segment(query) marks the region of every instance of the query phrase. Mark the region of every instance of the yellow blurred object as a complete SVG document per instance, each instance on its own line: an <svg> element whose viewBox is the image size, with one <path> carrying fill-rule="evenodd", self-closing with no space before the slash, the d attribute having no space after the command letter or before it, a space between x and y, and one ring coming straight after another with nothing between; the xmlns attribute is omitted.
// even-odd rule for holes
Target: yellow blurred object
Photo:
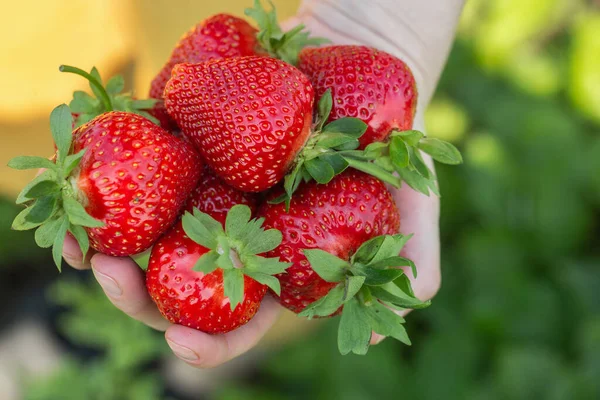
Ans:
<svg viewBox="0 0 600 400"><path fill-rule="evenodd" d="M69 100L73 89L88 87L80 78L59 73L58 66L63 63L76 65L88 70L95 64L101 71L107 71L125 62L132 57L131 52L132 45L131 38L123 32L124 16L126 12L125 2L114 0L98 1L78 0L56 0L3 2L2 13L4 21L0 24L0 54L3 60L0 64L0 85L2 92L0 99L0 122L14 122L45 114L55 105Z"/></svg>
<svg viewBox="0 0 600 400"><path fill-rule="evenodd" d="M0 24L0 88L0 135L2 142L0 149L0 195L14 196L33 175L32 171L20 172L9 169L6 165L9 159L18 155L51 156L52 144L48 128L48 117L53 107L61 103L68 103L74 90L88 90L88 84L80 77L58 72L58 66L63 63L77 66L87 70L96 65L105 80L129 66L133 66L136 92L142 97L146 95L152 78L167 59L177 39L198 22L215 13L226 12L240 16L244 16L244 8L252 6L254 0L223 0L219 1L161 0L146 1L138 0L27 0L18 2L3 2ZM274 0L281 20L294 14L300 0Z"/></svg>
<svg viewBox="0 0 600 400"><path fill-rule="evenodd" d="M598 122L600 122L600 12L587 15L582 15L575 25L573 35L573 45L571 49L570 60L570 82L569 89L572 100L578 108L588 116Z"/></svg>

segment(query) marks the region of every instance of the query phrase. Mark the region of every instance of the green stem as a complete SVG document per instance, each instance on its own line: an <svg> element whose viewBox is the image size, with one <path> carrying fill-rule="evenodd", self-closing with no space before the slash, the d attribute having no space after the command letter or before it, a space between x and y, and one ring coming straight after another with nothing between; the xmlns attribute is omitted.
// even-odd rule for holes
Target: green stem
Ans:
<svg viewBox="0 0 600 400"><path fill-rule="evenodd" d="M388 183L397 188L399 188L401 184L401 179L386 171L380 167L371 162L368 162L357 160L351 157L343 157L348 162L349 166L355 169L359 170L375 177L379 179L384 182Z"/></svg>
<svg viewBox="0 0 600 400"><path fill-rule="evenodd" d="M104 104L106 112L113 111L113 107L109 96L102 84L93 76L87 72L83 70L76 67L65 65L61 65L58 69L62 72L74 73L85 78L98 90L101 95L101 100Z"/></svg>

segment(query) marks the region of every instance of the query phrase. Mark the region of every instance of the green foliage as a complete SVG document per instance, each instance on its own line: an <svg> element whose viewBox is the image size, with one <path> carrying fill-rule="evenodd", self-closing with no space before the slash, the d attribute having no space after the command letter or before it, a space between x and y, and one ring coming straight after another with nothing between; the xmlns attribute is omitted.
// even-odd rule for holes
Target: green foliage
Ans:
<svg viewBox="0 0 600 400"><path fill-rule="evenodd" d="M59 330L73 343L83 347L100 351L103 355L88 363L71 360L65 363L56 373L44 380L27 382L26 400L78 400L82 399L99 400L162 400L163 384L156 374L144 371L145 365L168 353L168 349L161 334L130 318L112 305L95 282L81 283L76 281L60 280L49 290L49 298L56 304L66 307L68 311L61 314L58 320Z"/></svg>

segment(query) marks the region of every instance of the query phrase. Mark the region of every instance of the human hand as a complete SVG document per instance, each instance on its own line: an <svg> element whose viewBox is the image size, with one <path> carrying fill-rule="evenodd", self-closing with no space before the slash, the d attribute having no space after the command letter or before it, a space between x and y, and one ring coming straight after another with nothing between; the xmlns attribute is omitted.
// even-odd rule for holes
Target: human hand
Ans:
<svg viewBox="0 0 600 400"><path fill-rule="evenodd" d="M274 299L268 296L264 300L258 313L249 323L236 330L223 335L210 335L187 327L171 324L162 317L146 291L144 273L132 259L111 257L101 254L90 254L82 263L82 255L75 240L67 236L63 253L66 262L78 269L91 269L107 296L114 305L130 316L158 330L164 330L167 342L176 355L191 366L202 368L215 367L236 357L254 347L275 322L282 308ZM433 29L438 35L447 34L441 39L434 35L434 56L430 56L427 50L433 50L425 38L408 38L404 47L388 39L371 27L386 27L382 20L386 20L398 37L401 30L412 31L414 27L402 19L388 20L394 13L386 13L385 0L359 1L345 0L313 1L305 0L297 18L286 22L289 27L302 21L314 35L326 37L338 44L365 44L387 51L404 59L414 72L419 91L419 103L415 129L423 130L422 113L432 93L445 60L460 9L461 0L449 0L457 10ZM439 199L433 195L429 197L419 194L406 186L393 192L401 214L401 232L415 234L403 250L403 255L415 261L419 271L418 279L413 279L413 286L416 296L423 300L432 298L440 287L440 267L438 221L439 215ZM395 2L395 12L406 10L418 13L432 14L422 6L404 0ZM386 19L380 14L381 19L369 22L368 15L385 12ZM383 337L373 334L372 343L380 342ZM349 15L362 20L348 24ZM445 4L439 7L445 9L451 5ZM432 168L431 159L425 158ZM357 29L355 24L359 24L361 28Z"/></svg>

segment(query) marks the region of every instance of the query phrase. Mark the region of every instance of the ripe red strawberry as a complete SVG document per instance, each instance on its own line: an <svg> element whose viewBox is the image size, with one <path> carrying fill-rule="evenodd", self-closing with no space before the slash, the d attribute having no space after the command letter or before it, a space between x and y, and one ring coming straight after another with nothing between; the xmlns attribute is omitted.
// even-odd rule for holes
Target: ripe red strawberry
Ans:
<svg viewBox="0 0 600 400"><path fill-rule="evenodd" d="M344 117L354 117L359 118L368 125L365 133L359 139L361 148L366 148L365 159L370 160L389 171L396 171L403 180L416 190L429 195L430 190L439 195L433 172L423 162L419 149L429 154L437 161L448 164L457 164L463 161L460 154L453 145L437 139L427 138L420 132L411 130L417 104L417 90L414 78L409 68L402 60L382 51L363 46L343 45L305 49L299 54L298 68L308 76L318 97L331 90L332 108L327 120L334 121Z"/></svg>
<svg viewBox="0 0 600 400"><path fill-rule="evenodd" d="M177 64L165 91L165 106L187 137L196 145L206 162L219 176L236 189L249 192L261 192L273 186L287 174L285 186L288 196L294 191L302 180L314 179L320 183L325 183L349 166L356 168L365 167L369 171L394 184L398 179L388 173L352 156L345 157L343 151L358 147L358 138L367 126L357 118L343 118L325 126L322 119L312 127L313 89L305 76L296 68L282 61L271 58L254 56L210 61L202 64ZM319 107L325 114L328 110L327 99L331 98L324 95Z"/></svg>
<svg viewBox="0 0 600 400"><path fill-rule="evenodd" d="M113 76L105 86L98 71L95 67L88 73L76 67L65 65L61 65L58 69L62 72L72 73L83 77L88 80L90 87L94 96L82 91L75 91L70 106L73 118L73 129L104 113L112 111L123 111L141 115L168 130L172 128L170 120L164 109L164 105L155 99L138 100L129 93L122 93L124 86L124 78L120 75Z"/></svg>
<svg viewBox="0 0 600 400"><path fill-rule="evenodd" d="M70 108L62 104L53 111L50 121L52 133L58 149L55 163L41 157L18 157L10 162L10 166L17 169L44 168L48 169L33 180L19 195L17 203L30 203L29 207L19 214L13 223L13 228L23 230L36 228L36 242L42 247L53 247L54 260L59 268L63 242L67 230L76 238L85 254L89 246L100 252L115 256L125 256L138 253L150 247L174 222L188 195L195 186L203 168L200 158L189 143L175 137L142 116L123 112L111 112L103 114L71 132L72 118Z"/></svg>
<svg viewBox="0 0 600 400"><path fill-rule="evenodd" d="M185 62L198 63L214 59L251 55L255 55L260 49L256 36L257 30L244 20L227 14L218 14L201 22L185 34L177 43L169 59L158 74L152 81L149 96L158 99L163 98L163 93L167 82L171 76L171 70L176 64Z"/></svg>
<svg viewBox="0 0 600 400"><path fill-rule="evenodd" d="M308 139L312 122L313 90L307 79L299 70L280 60L264 57L244 57L231 59L222 59L200 64L178 64L173 70L173 75L165 91L165 103L167 110L181 128L183 133L193 141L209 165L230 185L240 190L255 192L264 191L280 181L293 164L296 157Z"/></svg>
<svg viewBox="0 0 600 400"><path fill-rule="evenodd" d="M265 218L265 225L280 230L283 236L282 244L267 254L292 263L286 274L278 275L281 285L280 303L294 312L307 317L325 317L341 312L339 340L340 351L345 354L351 351L361 355L367 351L371 331L409 342L400 317L385 308L383 304L408 308L415 308L427 305L415 298L410 288L410 282L399 266L413 266L411 261L399 256L400 250L408 237L397 234L399 227L399 215L392 196L383 183L376 179L359 171L347 170L324 186L312 182L300 187L290 202L289 213L285 213L284 205L264 203L257 214Z"/></svg>
<svg viewBox="0 0 600 400"><path fill-rule="evenodd" d="M417 103L417 90L413 74L403 61L385 52L364 46L342 45L303 49L299 56L298 68L308 76L319 98L330 88L333 99L333 106L328 120L332 121L344 117L357 117L367 123L368 127L365 133L359 140L362 149L371 143L385 140L393 130L402 131L412 129Z"/></svg>
<svg viewBox="0 0 600 400"><path fill-rule="evenodd" d="M303 253L305 249L319 248L347 260L364 242L379 235L394 234L398 232L400 220L395 202L383 183L373 177L359 171L350 169L336 177L326 185L320 185L313 182L301 186L292 199L287 214L283 204L272 204L265 202L258 211L258 215L265 218L265 225L280 230L283 235L283 243L268 255L293 263L286 273L278 277L282 286L281 304L297 313L301 312L306 306L324 296L335 284L324 281L312 270ZM276 192L270 195L271 199L277 196Z"/></svg>
<svg viewBox="0 0 600 400"><path fill-rule="evenodd" d="M189 197L185 209L191 213L195 207L201 211L208 214L218 221L224 224L228 212L234 205L241 204L247 205L250 209L253 215L257 207L257 199L255 195L251 193L242 192L234 189L219 178L208 168L205 169L198 184Z"/></svg>
<svg viewBox="0 0 600 400"><path fill-rule="evenodd" d="M216 59L258 55L269 55L283 60L292 64L296 64L298 52L305 46L322 44L326 40L319 38L310 38L303 25L296 26L288 32L284 33L278 24L276 12L273 7L269 12L263 8L259 0L255 0L254 7L245 10L246 14L255 20L259 28L259 31L242 19L226 14L217 14L201 22L188 31L177 43L169 59L152 82L149 95L153 98L162 98L167 82L170 78L173 67L180 63L200 63Z"/></svg>
<svg viewBox="0 0 600 400"><path fill-rule="evenodd" d="M149 293L161 312L169 321L213 334L228 332L248 322L256 313L269 285L275 292L279 292L279 281L271 275L283 272L288 265L277 260L264 258L258 255L275 247L281 242L281 234L274 230L264 231L261 227L262 220L250 220L252 210L246 205L235 205L237 199L247 200L244 195L214 179L199 185L210 191L212 182L215 194L223 194L222 198L214 198L212 203L203 198L191 201L207 209L214 209L214 203L220 203L223 208L214 215L220 219L225 208L230 208L223 230L221 222L195 208L194 215L187 212L179 223L156 243L152 250L147 273L147 286Z"/></svg>

